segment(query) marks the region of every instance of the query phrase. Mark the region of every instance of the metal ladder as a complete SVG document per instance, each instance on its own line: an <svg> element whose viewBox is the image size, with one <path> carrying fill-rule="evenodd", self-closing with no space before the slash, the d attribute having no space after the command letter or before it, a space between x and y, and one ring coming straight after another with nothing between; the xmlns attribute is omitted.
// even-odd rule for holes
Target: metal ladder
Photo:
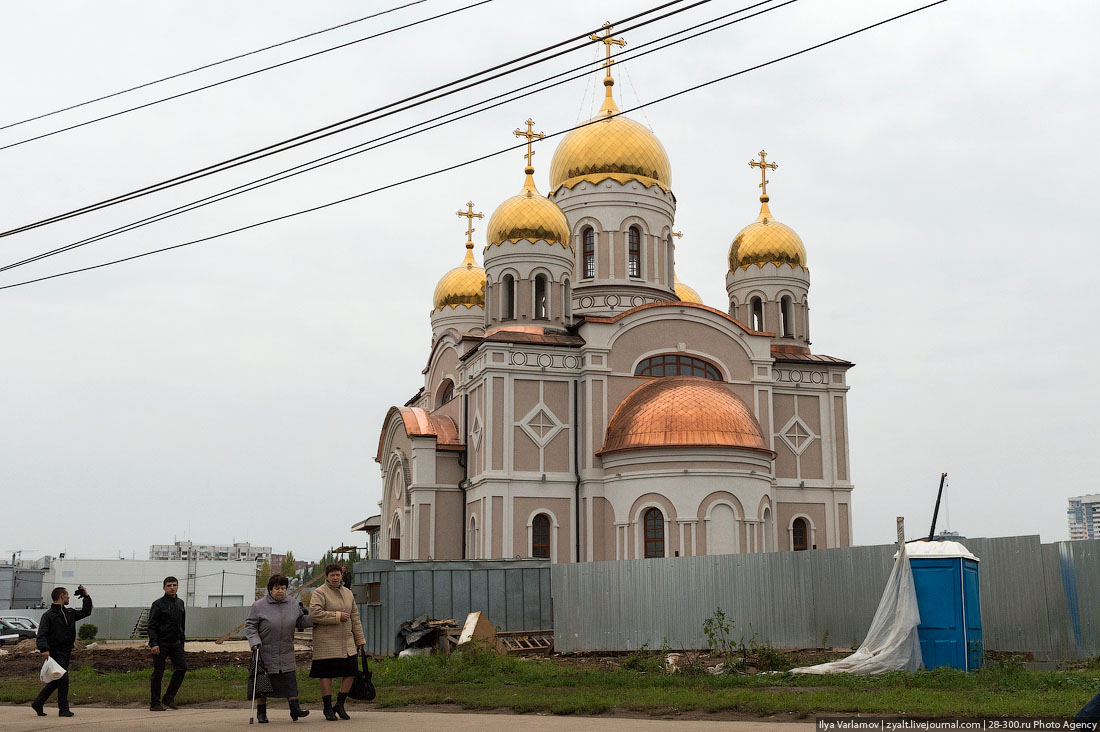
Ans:
<svg viewBox="0 0 1100 732"><path fill-rule="evenodd" d="M187 572L186 597L185 605L191 607L195 607L195 592L197 569L197 553L193 548L189 554Z"/></svg>
<svg viewBox="0 0 1100 732"><path fill-rule="evenodd" d="M149 608L143 608L131 634L131 639L139 639L148 637L148 632Z"/></svg>

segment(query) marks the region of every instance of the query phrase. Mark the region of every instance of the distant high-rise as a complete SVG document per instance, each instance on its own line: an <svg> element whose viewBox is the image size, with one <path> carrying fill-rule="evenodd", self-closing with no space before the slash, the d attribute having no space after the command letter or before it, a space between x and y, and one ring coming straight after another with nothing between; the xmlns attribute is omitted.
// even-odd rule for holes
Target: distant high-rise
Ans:
<svg viewBox="0 0 1100 732"><path fill-rule="evenodd" d="M149 560L220 560L237 561L248 560L255 561L259 572L264 561L271 561L272 547L253 546L249 543L235 543L231 545L196 545L189 541L177 541L171 545L150 545Z"/></svg>
<svg viewBox="0 0 1100 732"><path fill-rule="evenodd" d="M1069 498L1067 512L1070 540L1086 539L1100 539L1100 493Z"/></svg>

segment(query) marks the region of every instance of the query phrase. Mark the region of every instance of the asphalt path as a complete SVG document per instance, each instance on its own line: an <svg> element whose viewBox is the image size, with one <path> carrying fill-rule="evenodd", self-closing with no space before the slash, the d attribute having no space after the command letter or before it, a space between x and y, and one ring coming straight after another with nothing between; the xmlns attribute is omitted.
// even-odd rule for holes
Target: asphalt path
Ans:
<svg viewBox="0 0 1100 732"><path fill-rule="evenodd" d="M444 730L451 732L661 732L672 730L682 732L781 732L808 732L816 727L812 721L798 722L682 720L536 715L420 712L402 711L359 711L349 709L352 719L334 729L345 730L385 730L389 732L414 732ZM28 705L0 706L0 730L15 732L63 729L74 729L119 732L154 730L201 730L205 732L248 729L252 732L266 732L293 727L301 731L327 722L316 708L308 718L293 723L284 704L270 704L269 710L270 723L263 727L249 726L249 709L183 708L177 711L159 712L123 707L74 707L75 717L59 719L55 706L46 706L48 716L38 717Z"/></svg>

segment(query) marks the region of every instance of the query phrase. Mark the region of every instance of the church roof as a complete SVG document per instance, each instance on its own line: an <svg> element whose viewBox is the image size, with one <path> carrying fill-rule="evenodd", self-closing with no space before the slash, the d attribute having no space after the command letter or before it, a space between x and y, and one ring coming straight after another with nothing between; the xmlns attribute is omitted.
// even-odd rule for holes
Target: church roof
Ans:
<svg viewBox="0 0 1100 732"><path fill-rule="evenodd" d="M648 303L640 305L613 316L594 316L588 315L584 316L584 322L612 324L634 313L651 308L695 308L707 311L717 315L736 325L749 334L775 336L775 332L755 331L723 311L698 303L675 301L665 301Z"/></svg>
<svg viewBox="0 0 1100 732"><path fill-rule="evenodd" d="M627 450L660 447L719 447L748 449L773 454L767 447L758 424L746 404L724 383L703 378L678 376L658 378L641 385L627 396L615 411L609 423L604 444L598 454Z"/></svg>
<svg viewBox="0 0 1100 732"><path fill-rule="evenodd" d="M379 439L376 462L381 462L383 445L386 434L386 426L395 412L400 416L406 434L410 437L436 437L437 449L448 450L457 450L464 449L465 445L460 441L456 424L450 417L432 414L419 407L394 407L390 408L383 422L383 429Z"/></svg>

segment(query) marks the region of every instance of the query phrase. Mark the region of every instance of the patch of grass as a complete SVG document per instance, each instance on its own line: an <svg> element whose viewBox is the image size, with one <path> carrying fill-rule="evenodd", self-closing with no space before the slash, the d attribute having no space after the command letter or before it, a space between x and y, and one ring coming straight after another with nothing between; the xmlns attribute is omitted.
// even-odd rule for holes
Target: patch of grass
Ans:
<svg viewBox="0 0 1100 732"><path fill-rule="evenodd" d="M910 673L895 672L876 676L771 674L671 675L663 673L661 653L640 655L636 668L610 669L549 659L523 659L476 652L403 659L381 659L370 664L379 693L375 703L380 707L398 707L413 704L454 704L469 710L509 709L521 713L598 714L617 707L650 714L692 710L807 716L817 713L895 714L928 717L1058 717L1073 713L1100 689L1099 668L1068 671L1031 671L1019 664L994 663L973 674L946 668ZM75 704L144 702L148 697L149 670L106 674L84 666L73 672L71 691ZM183 704L244 699L248 670L240 667L218 666L189 671L178 698ZM0 702L28 703L41 687L35 675L6 679L0 687ZM298 672L300 697L313 706L320 700L318 683L303 671Z"/></svg>

